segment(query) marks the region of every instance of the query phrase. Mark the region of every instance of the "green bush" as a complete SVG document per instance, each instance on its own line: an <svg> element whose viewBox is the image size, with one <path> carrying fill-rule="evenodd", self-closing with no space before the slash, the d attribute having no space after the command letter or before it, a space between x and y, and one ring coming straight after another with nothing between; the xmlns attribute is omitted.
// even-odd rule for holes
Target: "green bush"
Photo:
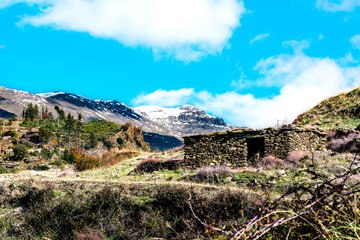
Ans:
<svg viewBox="0 0 360 240"><path fill-rule="evenodd" d="M63 153L62 158L64 161L69 163L70 161L70 155L68 150L66 148Z"/></svg>
<svg viewBox="0 0 360 240"><path fill-rule="evenodd" d="M25 147L30 149L33 148L33 144L29 142L25 142L24 145L27 146Z"/></svg>
<svg viewBox="0 0 360 240"><path fill-rule="evenodd" d="M40 153L40 154L43 158L48 160L49 159L51 158L51 151L47 149L45 149L43 148Z"/></svg>
<svg viewBox="0 0 360 240"><path fill-rule="evenodd" d="M125 124L126 125L122 125L120 128L120 131L127 131L129 127L129 125Z"/></svg>
<svg viewBox="0 0 360 240"><path fill-rule="evenodd" d="M63 166L63 161L61 159L57 159L52 163L50 164L60 168Z"/></svg>
<svg viewBox="0 0 360 240"><path fill-rule="evenodd" d="M42 171L46 171L50 169L51 168L47 165L34 165L36 166L32 166L28 167L28 170Z"/></svg>
<svg viewBox="0 0 360 240"><path fill-rule="evenodd" d="M14 131L10 130L11 131L6 131L4 134L4 136L10 136L12 138L16 138L14 137L18 134Z"/></svg>
<svg viewBox="0 0 360 240"><path fill-rule="evenodd" d="M123 149L124 143L124 142L122 138L120 137L118 138L116 139L118 140L116 140L119 145L120 150L122 147Z"/></svg>
<svg viewBox="0 0 360 240"><path fill-rule="evenodd" d="M19 170L13 169L6 168L2 166L0 166L0 174L2 174L15 173Z"/></svg>
<svg viewBox="0 0 360 240"><path fill-rule="evenodd" d="M16 145L13 150L14 156L14 160L20 160L24 159L28 152L26 149L25 145Z"/></svg>

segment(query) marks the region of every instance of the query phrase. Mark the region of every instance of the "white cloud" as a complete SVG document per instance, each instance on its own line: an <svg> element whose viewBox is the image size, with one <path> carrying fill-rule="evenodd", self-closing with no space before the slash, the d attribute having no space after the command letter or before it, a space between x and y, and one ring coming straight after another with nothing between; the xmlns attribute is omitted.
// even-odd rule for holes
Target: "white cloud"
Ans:
<svg viewBox="0 0 360 240"><path fill-rule="evenodd" d="M183 89L166 91L166 90L159 89L152 93L146 95L144 94L139 95L139 96L132 101L134 105L154 105L166 107L178 106L185 102L189 101L189 97L190 99L194 94L194 89L187 89L185 88Z"/></svg>
<svg viewBox="0 0 360 240"><path fill-rule="evenodd" d="M351 11L355 9L355 7L360 6L360 0L317 0L316 5L318 8L322 8L323 10L331 12L346 11Z"/></svg>
<svg viewBox="0 0 360 240"><path fill-rule="evenodd" d="M7 0L0 5L3 7L20 2L31 4L37 3L42 6L41 11L38 15L24 17L20 23L36 26L50 26L54 28L88 33L93 36L114 39L127 46L134 47L140 46L152 49L156 57L163 56L173 56L176 60L189 61L195 61L209 54L218 54L227 46L235 28L240 27L240 19L245 12L245 8L242 0L122 0L17 0L11 1Z"/></svg>
<svg viewBox="0 0 360 240"><path fill-rule="evenodd" d="M282 121L286 120L289 124L301 113L311 108L324 99L337 94L341 91L347 90L360 85L360 66L350 67L342 66L346 62L327 58L312 58L296 50L294 54L283 54L265 59L259 61L255 68L262 77L256 81L256 85L273 86L278 86L281 92L277 96L266 98L257 98L251 94L241 94L235 91L231 91L220 94L214 94L206 91L196 92L192 89L182 89L179 91L163 91L160 95L158 91L151 94L138 97L138 103L145 104L147 96L151 96L150 106L157 102L159 106L167 98L172 99L172 96L183 95L181 99L177 98L173 105L166 103L167 106L178 106L188 104L192 104L212 114L223 117L227 121L233 125L257 128L276 125L277 121ZM157 94L161 96L159 101L155 100ZM189 93L185 95L180 93L185 92Z"/></svg>
<svg viewBox="0 0 360 240"><path fill-rule="evenodd" d="M360 34L358 35L353 36L350 40L354 47L360 49Z"/></svg>
<svg viewBox="0 0 360 240"><path fill-rule="evenodd" d="M254 42L266 40L265 39L271 35L268 33L263 33L265 34L260 34L258 35L250 41L250 44L253 44Z"/></svg>

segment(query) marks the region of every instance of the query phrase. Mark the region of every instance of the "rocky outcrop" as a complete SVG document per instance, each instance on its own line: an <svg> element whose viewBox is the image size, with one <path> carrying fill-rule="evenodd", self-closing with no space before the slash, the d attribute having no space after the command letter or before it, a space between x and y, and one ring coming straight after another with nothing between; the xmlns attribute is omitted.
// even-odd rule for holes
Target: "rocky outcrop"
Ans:
<svg viewBox="0 0 360 240"><path fill-rule="evenodd" d="M258 130L243 129L232 130L225 132L184 137L185 166L196 167L206 166L225 165L232 167L244 167L259 161L261 157L272 155L279 158L286 159L291 152L296 151L320 151L325 150L326 144L326 132L310 127L301 127L292 125L288 125L278 129L270 128Z"/></svg>
<svg viewBox="0 0 360 240"><path fill-rule="evenodd" d="M134 126L131 124L126 124L121 127L119 132L114 136L110 137L110 141L112 145L119 149L136 150L150 151L150 145L144 141L144 138L142 129L143 128Z"/></svg>
<svg viewBox="0 0 360 240"><path fill-rule="evenodd" d="M24 134L22 136L20 140L20 141L23 145L25 142L30 142L35 144L39 144L41 143L41 139L39 135L39 130L38 128L34 128Z"/></svg>
<svg viewBox="0 0 360 240"><path fill-rule="evenodd" d="M8 137L4 137L0 139L0 154L4 154L12 152L12 146L13 146L11 137L7 136Z"/></svg>

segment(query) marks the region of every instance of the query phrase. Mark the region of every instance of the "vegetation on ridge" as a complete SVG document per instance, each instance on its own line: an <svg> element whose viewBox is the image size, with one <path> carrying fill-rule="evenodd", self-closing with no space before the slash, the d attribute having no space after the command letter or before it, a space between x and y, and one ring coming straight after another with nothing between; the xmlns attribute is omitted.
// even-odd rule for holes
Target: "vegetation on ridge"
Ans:
<svg viewBox="0 0 360 240"><path fill-rule="evenodd" d="M310 110L298 116L294 123L302 125L316 125L323 129L351 128L357 128L360 124L360 88L356 88L351 91L346 93L342 93L336 96L327 99L321 102Z"/></svg>

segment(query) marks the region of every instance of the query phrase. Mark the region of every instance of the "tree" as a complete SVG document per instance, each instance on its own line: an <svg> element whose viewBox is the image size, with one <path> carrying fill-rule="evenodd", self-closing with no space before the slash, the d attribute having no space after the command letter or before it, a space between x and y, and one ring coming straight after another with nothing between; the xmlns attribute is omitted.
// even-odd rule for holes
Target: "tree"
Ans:
<svg viewBox="0 0 360 240"><path fill-rule="evenodd" d="M71 134L74 130L75 132L76 122L73 116L69 113L68 114L65 120L65 124L64 128L68 133L68 146L70 150L70 140Z"/></svg>
<svg viewBox="0 0 360 240"><path fill-rule="evenodd" d="M78 117L77 119L75 129L76 127L76 134L78 137L78 146L81 147L80 144L81 146L81 133L83 128L83 124L82 121L83 117L81 113L78 113Z"/></svg>
<svg viewBox="0 0 360 240"><path fill-rule="evenodd" d="M18 120L17 119L15 114L13 112L11 120L14 121Z"/></svg>
<svg viewBox="0 0 360 240"><path fill-rule="evenodd" d="M98 141L96 136L94 132L92 131L90 134L89 140L90 144L90 148L95 148L97 145Z"/></svg>
<svg viewBox="0 0 360 240"><path fill-rule="evenodd" d="M62 159L67 162L70 162L70 155L68 150L66 148L63 153Z"/></svg>
<svg viewBox="0 0 360 240"><path fill-rule="evenodd" d="M39 136L41 140L43 143L48 142L53 134L52 133L49 129L44 127L40 127L39 130Z"/></svg>
<svg viewBox="0 0 360 240"><path fill-rule="evenodd" d="M38 114L39 114L39 110L37 105L33 106L31 102L24 110L23 113L23 117L27 120L35 120L33 119L37 118Z"/></svg>
<svg viewBox="0 0 360 240"><path fill-rule="evenodd" d="M56 111L58 115L58 118L61 120L65 120L65 113L63 109L59 108L59 106L55 106L54 108Z"/></svg>
<svg viewBox="0 0 360 240"><path fill-rule="evenodd" d="M76 159L74 152L71 152L69 159L69 163L73 163L77 160Z"/></svg>
<svg viewBox="0 0 360 240"><path fill-rule="evenodd" d="M14 147L13 151L14 155L14 159L16 160L20 160L24 159L27 154L27 151L25 146L23 145L18 145Z"/></svg>

